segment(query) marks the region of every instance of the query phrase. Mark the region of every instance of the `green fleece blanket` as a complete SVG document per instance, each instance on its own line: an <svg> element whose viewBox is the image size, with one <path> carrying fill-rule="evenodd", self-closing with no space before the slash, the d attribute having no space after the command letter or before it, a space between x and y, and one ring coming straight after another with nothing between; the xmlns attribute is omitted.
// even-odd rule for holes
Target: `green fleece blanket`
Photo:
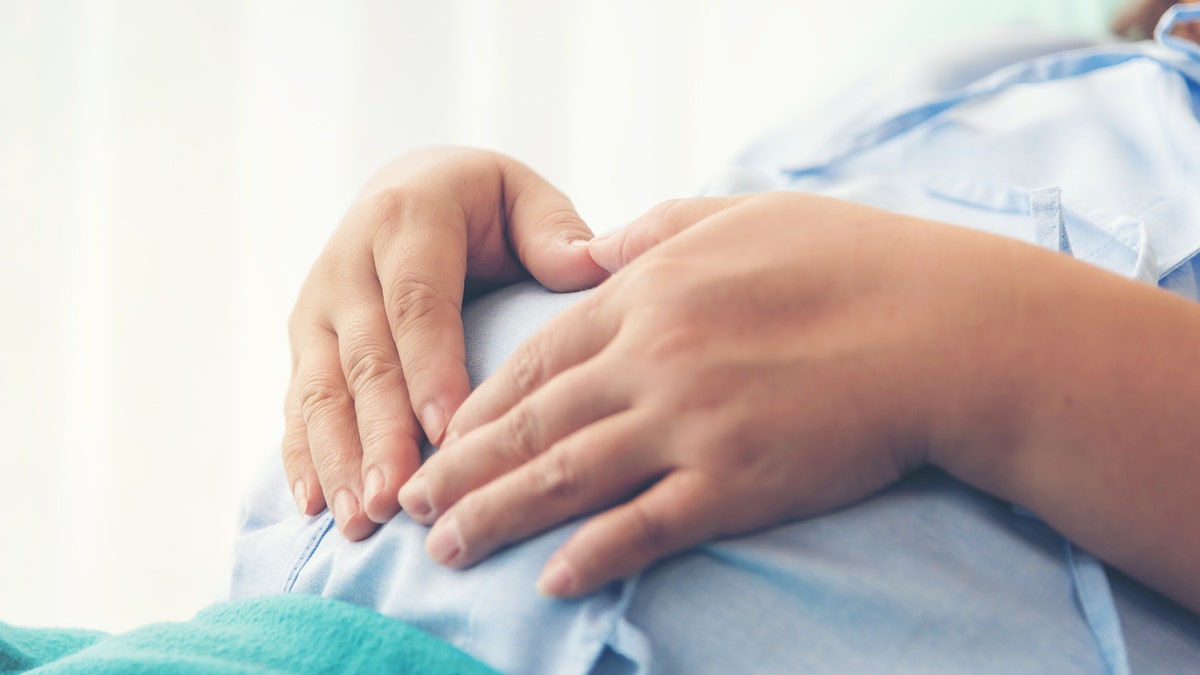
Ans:
<svg viewBox="0 0 1200 675"><path fill-rule="evenodd" d="M494 674L490 669L455 648L420 631L365 608L304 594L289 594L236 601L208 607L189 622L155 624L118 635L71 629L34 629L14 627L0 623L0 673L344 673L415 673Z"/></svg>

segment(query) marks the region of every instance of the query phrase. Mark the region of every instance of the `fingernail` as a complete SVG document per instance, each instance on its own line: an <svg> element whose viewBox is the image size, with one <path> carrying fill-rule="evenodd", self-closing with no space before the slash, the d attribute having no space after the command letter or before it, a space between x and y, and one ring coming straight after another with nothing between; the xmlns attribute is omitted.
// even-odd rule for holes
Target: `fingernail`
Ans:
<svg viewBox="0 0 1200 675"><path fill-rule="evenodd" d="M308 505L308 500L306 484L303 479L298 479L294 482L293 493L294 497L300 515L307 515Z"/></svg>
<svg viewBox="0 0 1200 675"><path fill-rule="evenodd" d="M369 503L373 502L375 497L381 492L383 488L384 478L382 472L378 467L374 467L368 473L364 481L364 502Z"/></svg>
<svg viewBox="0 0 1200 675"><path fill-rule="evenodd" d="M462 548L460 535L453 517L440 520L431 531L426 542L426 549L429 556L436 562L440 564L448 564L458 556Z"/></svg>
<svg viewBox="0 0 1200 675"><path fill-rule="evenodd" d="M587 248L589 244L589 240L585 239L576 239L569 242L569 246L573 248L580 249Z"/></svg>
<svg viewBox="0 0 1200 675"><path fill-rule="evenodd" d="M612 232L591 240L589 247L589 253L595 263L613 275L619 268L620 257L619 248L616 237L617 232Z"/></svg>
<svg viewBox="0 0 1200 675"><path fill-rule="evenodd" d="M348 490L342 490L335 496L333 509L335 520L340 527L344 530L352 517L357 513L359 507L356 497Z"/></svg>
<svg viewBox="0 0 1200 675"><path fill-rule="evenodd" d="M431 402L422 409L421 416L422 425L431 444L437 445L445 428L446 422L446 418L444 410L436 403Z"/></svg>
<svg viewBox="0 0 1200 675"><path fill-rule="evenodd" d="M431 514L432 508L424 480L421 476L414 476L399 490L398 499L403 509L415 520L422 522Z"/></svg>
<svg viewBox="0 0 1200 675"><path fill-rule="evenodd" d="M560 557L556 557L545 567L537 582L537 591L544 596L561 597L567 595L571 592L574 586L574 574L565 560Z"/></svg>
<svg viewBox="0 0 1200 675"><path fill-rule="evenodd" d="M594 244L600 243L612 238L618 231L613 231L593 237L589 243Z"/></svg>

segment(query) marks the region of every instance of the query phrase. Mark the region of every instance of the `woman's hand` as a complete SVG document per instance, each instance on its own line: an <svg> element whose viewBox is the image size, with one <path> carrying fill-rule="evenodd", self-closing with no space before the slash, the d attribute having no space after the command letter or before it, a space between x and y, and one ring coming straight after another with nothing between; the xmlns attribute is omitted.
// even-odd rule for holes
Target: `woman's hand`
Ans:
<svg viewBox="0 0 1200 675"><path fill-rule="evenodd" d="M565 291L591 287L608 275L590 259L585 243L593 236L564 195L527 167L495 152L441 147L409 154L392 161L367 183L314 266L301 291L289 325L293 372L286 400L286 429L283 447L284 467L300 512L312 515L329 505L343 534L351 540L364 538L398 511L397 490L418 467L422 438L440 441L447 421L469 394L460 311L464 292L532 276L551 289Z"/></svg>
<svg viewBox="0 0 1200 675"><path fill-rule="evenodd" d="M927 462L973 486L1031 510L1070 540L1183 604L1200 612L1200 418L1194 411L1200 396L1200 306L1178 296L1022 242L819 197L775 194L746 198L671 202L590 248L598 264L619 273L529 339L454 415L443 448L401 489L400 502L415 518L434 523L426 544L431 556L447 565L467 566L503 546L575 516L594 513L548 562L538 584L551 595L579 595L701 541L762 528L854 502Z"/></svg>
<svg viewBox="0 0 1200 675"><path fill-rule="evenodd" d="M1001 335L1012 304L1013 246L1050 259L1055 254L987 235L825 198L796 194L773 194L748 198L682 200L659 207L620 233L591 244L596 261L617 273L585 299L543 327L467 400L452 420L447 442L400 491L401 503L410 516L435 524L426 543L431 557L450 566L469 566L500 547L582 514L595 513L548 563L539 584L545 593L574 596L639 570L660 557L721 535L743 533L844 505L868 495L926 462L930 445L953 446L973 441L1004 425L1020 398L1010 395ZM971 376L991 385L972 388Z"/></svg>

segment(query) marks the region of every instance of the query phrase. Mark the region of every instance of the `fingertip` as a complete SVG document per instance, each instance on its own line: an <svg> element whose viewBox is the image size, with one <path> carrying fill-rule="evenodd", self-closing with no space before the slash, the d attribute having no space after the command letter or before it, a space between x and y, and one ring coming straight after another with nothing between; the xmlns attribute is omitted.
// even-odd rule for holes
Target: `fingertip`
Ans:
<svg viewBox="0 0 1200 675"><path fill-rule="evenodd" d="M414 476L401 487L397 496L397 500L402 509L415 521L422 524L431 524L435 518L424 478L419 474Z"/></svg>
<svg viewBox="0 0 1200 675"><path fill-rule="evenodd" d="M315 473L309 448L306 427L294 419L294 411L289 409L289 423L282 449L282 461L286 478L285 485L290 485L291 494L298 512L302 516L313 516L322 511L325 506L319 478Z"/></svg>
<svg viewBox="0 0 1200 675"><path fill-rule="evenodd" d="M435 446L440 445L447 423L447 415L443 407L438 402L430 402L423 407L420 414L420 418L423 429L430 443Z"/></svg>
<svg viewBox="0 0 1200 675"><path fill-rule="evenodd" d="M293 496L296 503L299 515L308 515L309 502L307 488L305 481L301 478L297 478L293 485Z"/></svg>
<svg viewBox="0 0 1200 675"><path fill-rule="evenodd" d="M368 470L364 479L364 497L367 502L382 490L385 479L382 470L377 467L373 467Z"/></svg>
<svg viewBox="0 0 1200 675"><path fill-rule="evenodd" d="M461 533L453 517L441 520L435 525L426 538L426 551L430 558L441 565L454 566L462 565L465 561L462 557L464 545Z"/></svg>
<svg viewBox="0 0 1200 675"><path fill-rule="evenodd" d="M364 488L363 508L369 520L377 524L384 524L393 518L399 510L399 502L392 497L394 491L388 489L389 480L384 472L378 467L374 467L368 470L363 482Z"/></svg>
<svg viewBox="0 0 1200 675"><path fill-rule="evenodd" d="M414 420L430 444L439 448L443 443L453 416L472 392L463 353L448 353L443 345L451 338L447 336L438 341L420 345L413 345L412 349L443 350L437 353L426 356L424 361L413 355L404 360L408 387L408 395ZM463 344L463 332L460 326L453 338ZM415 464L411 471L405 472L404 480L416 470ZM415 439L419 447L420 438Z"/></svg>
<svg viewBox="0 0 1200 675"><path fill-rule="evenodd" d="M542 285L556 292L572 292L595 286L609 276L608 270L597 264L590 252L592 236L589 230L580 232L560 233L540 246L531 248L526 263L530 272Z"/></svg>
<svg viewBox="0 0 1200 675"><path fill-rule="evenodd" d="M538 578L536 587L539 594L547 597L562 598L572 597L578 593L578 584L575 572L569 562L564 555L558 554L551 558Z"/></svg>
<svg viewBox="0 0 1200 675"><path fill-rule="evenodd" d="M400 510L399 504L394 499L383 499L377 498L367 502L364 511L368 520L377 525L383 525L390 521Z"/></svg>
<svg viewBox="0 0 1200 675"><path fill-rule="evenodd" d="M326 508L324 497L319 488L319 483L314 475L309 479L302 477L296 478L292 485L292 495L296 505L298 513L302 516L310 517L316 515ZM313 486L318 486L314 493Z"/></svg>
<svg viewBox="0 0 1200 675"><path fill-rule="evenodd" d="M350 541L359 541L366 538L375 531L377 525L369 519L360 507L359 499L348 489L343 489L335 495L331 504L335 522L344 537Z"/></svg>
<svg viewBox="0 0 1200 675"><path fill-rule="evenodd" d="M621 242L622 238L619 231L594 238L588 244L588 252L594 263L611 274L615 273L623 266L621 256Z"/></svg>

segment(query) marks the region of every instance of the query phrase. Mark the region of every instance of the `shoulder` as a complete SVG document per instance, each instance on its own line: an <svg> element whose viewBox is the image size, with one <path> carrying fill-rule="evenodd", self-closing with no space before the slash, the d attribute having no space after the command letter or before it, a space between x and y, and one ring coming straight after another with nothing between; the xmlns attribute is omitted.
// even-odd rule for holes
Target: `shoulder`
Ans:
<svg viewBox="0 0 1200 675"><path fill-rule="evenodd" d="M795 113L780 127L766 134L748 148L737 161L739 168L769 172L800 157L817 156L822 148L841 144L855 134L903 111L942 97L1008 66L1024 61L1065 51L1095 46L1096 42L1036 31L1010 29L958 38L929 45L882 64L868 77L848 85L841 93L831 99Z"/></svg>

